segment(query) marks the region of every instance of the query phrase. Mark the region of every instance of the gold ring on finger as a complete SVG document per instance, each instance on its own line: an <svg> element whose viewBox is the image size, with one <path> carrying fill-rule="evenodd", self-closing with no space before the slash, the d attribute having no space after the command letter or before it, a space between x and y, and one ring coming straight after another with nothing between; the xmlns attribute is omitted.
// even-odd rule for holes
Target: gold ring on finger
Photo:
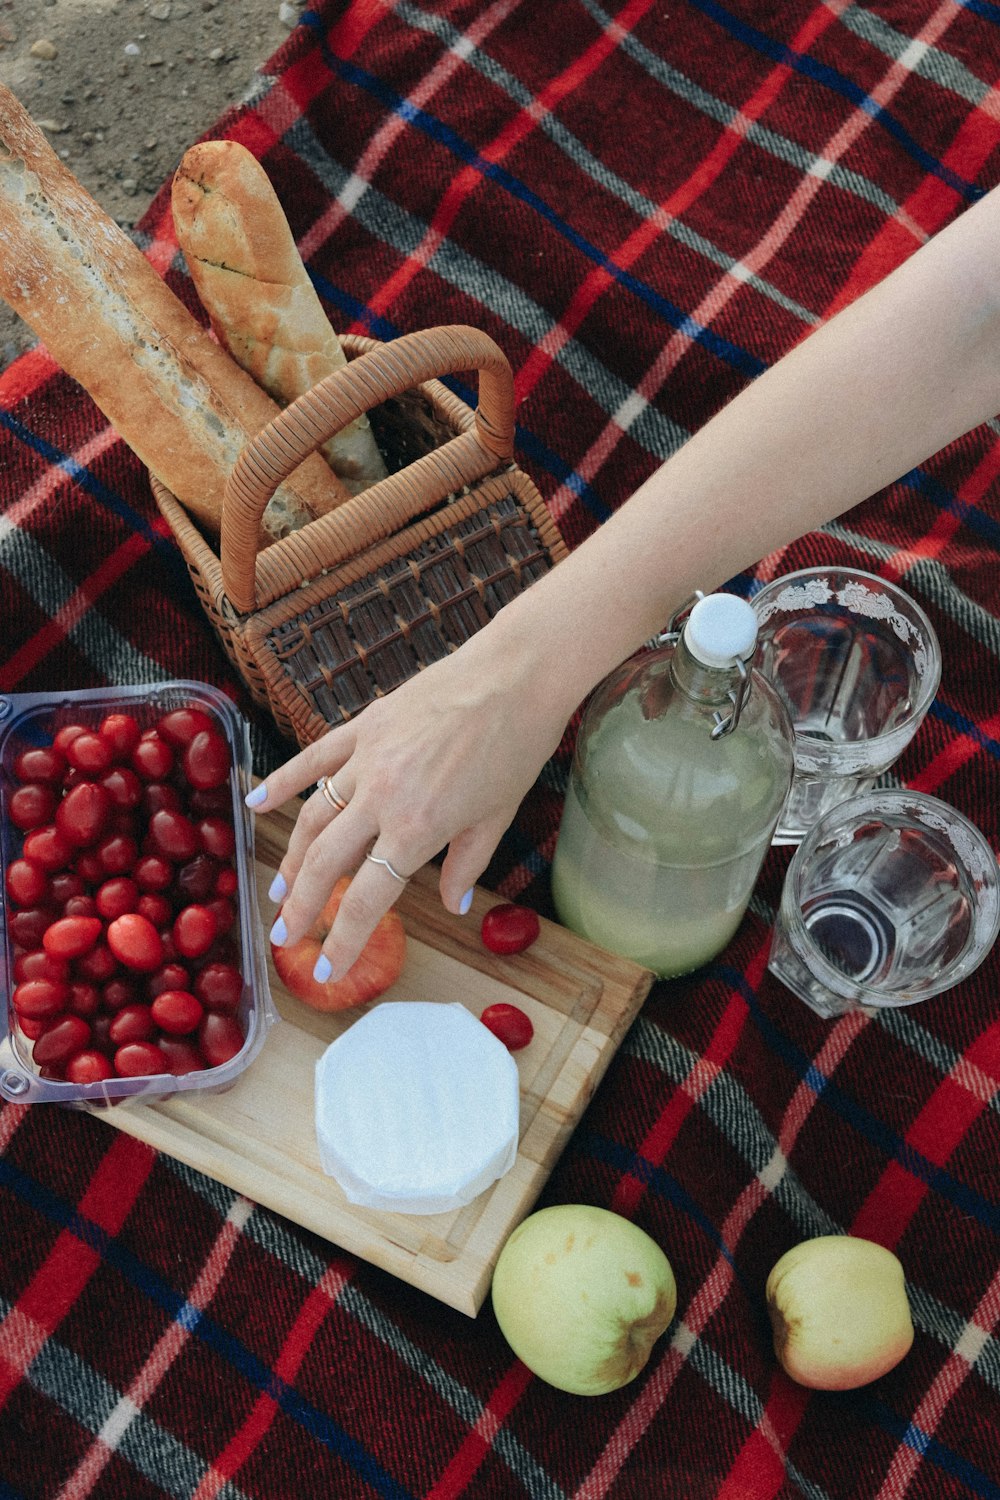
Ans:
<svg viewBox="0 0 1000 1500"><path fill-rule="evenodd" d="M339 794L331 776L320 778L319 787L323 795L336 811L340 812L347 808L348 802Z"/></svg>

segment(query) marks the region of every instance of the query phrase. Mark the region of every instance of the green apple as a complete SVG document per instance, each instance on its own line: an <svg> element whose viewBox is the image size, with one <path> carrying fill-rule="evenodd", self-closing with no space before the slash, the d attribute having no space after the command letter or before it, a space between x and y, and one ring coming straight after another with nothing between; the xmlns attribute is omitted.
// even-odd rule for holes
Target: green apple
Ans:
<svg viewBox="0 0 1000 1500"><path fill-rule="evenodd" d="M890 1250L874 1242L845 1234L816 1237L790 1248L773 1266L766 1284L766 1298L773 1331L775 1353L784 1370L799 1384L816 1389L843 1390L865 1385L891 1370L909 1352L914 1335L902 1264Z"/></svg>
<svg viewBox="0 0 1000 1500"><path fill-rule="evenodd" d="M616 1213L590 1205L566 1204L539 1210L524 1220L503 1245L492 1281L492 1303L500 1328L514 1352L533 1373L554 1387L574 1394L597 1395L616 1390L634 1378L645 1367L655 1340L667 1329L676 1308L676 1287L672 1268L662 1249L645 1231Z"/></svg>

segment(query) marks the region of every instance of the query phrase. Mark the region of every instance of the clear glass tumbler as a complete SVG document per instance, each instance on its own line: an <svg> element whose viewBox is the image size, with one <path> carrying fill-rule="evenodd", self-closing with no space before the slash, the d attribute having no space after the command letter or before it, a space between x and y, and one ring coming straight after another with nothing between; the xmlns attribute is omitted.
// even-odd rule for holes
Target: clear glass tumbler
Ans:
<svg viewBox="0 0 1000 1500"><path fill-rule="evenodd" d="M934 630L924 611L902 589L864 571L819 566L784 575L763 588L751 600L759 625L758 669L777 687L795 729L795 771L793 783L772 842L793 845L830 809L866 791L898 759L923 721L941 679L941 652Z"/></svg>
<svg viewBox="0 0 1000 1500"><path fill-rule="evenodd" d="M898 1007L912 1004L955 986L984 961L1000 931L1000 865L984 834L956 809L938 799L903 789L870 792L826 815L803 839L787 871L768 969L812 1009L828 1018L858 1007Z"/></svg>

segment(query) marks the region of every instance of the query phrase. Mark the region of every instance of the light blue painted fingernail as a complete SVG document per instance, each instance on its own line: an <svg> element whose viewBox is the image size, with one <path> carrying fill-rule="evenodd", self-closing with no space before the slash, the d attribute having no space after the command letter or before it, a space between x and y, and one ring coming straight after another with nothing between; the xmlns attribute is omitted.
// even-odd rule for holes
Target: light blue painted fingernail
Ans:
<svg viewBox="0 0 1000 1500"><path fill-rule="evenodd" d="M459 905L459 914L463 916L468 913L472 905L474 894L474 888L470 888L463 896Z"/></svg>
<svg viewBox="0 0 1000 1500"><path fill-rule="evenodd" d="M283 918L279 916L276 920L270 932L270 940L272 944L279 947L283 945L287 939L287 929Z"/></svg>
<svg viewBox="0 0 1000 1500"><path fill-rule="evenodd" d="M322 953L314 966L313 976L316 981L320 983L326 982L329 978L332 972L332 967L328 958Z"/></svg>
<svg viewBox="0 0 1000 1500"><path fill-rule="evenodd" d="M257 807L265 801L267 796L267 788L265 783L260 783L245 796L245 803L249 808Z"/></svg>
<svg viewBox="0 0 1000 1500"><path fill-rule="evenodd" d="M277 902L283 899L287 892L287 884L283 876L278 872L275 876L269 888L268 894L269 898L272 902Z"/></svg>

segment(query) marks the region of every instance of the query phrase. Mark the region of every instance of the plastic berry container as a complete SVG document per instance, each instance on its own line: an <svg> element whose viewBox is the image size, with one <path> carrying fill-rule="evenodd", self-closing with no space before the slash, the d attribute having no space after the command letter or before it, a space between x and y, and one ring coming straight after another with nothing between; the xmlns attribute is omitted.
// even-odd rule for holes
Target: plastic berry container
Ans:
<svg viewBox="0 0 1000 1500"><path fill-rule="evenodd" d="M0 696L0 992L7 1031L0 1045L0 1096L19 1103L53 1102L80 1108L155 1101L175 1094L225 1091L251 1065L277 1015L269 991L253 859L253 822L243 800L252 783L248 725L226 696L207 684L180 680L161 684Z"/></svg>

